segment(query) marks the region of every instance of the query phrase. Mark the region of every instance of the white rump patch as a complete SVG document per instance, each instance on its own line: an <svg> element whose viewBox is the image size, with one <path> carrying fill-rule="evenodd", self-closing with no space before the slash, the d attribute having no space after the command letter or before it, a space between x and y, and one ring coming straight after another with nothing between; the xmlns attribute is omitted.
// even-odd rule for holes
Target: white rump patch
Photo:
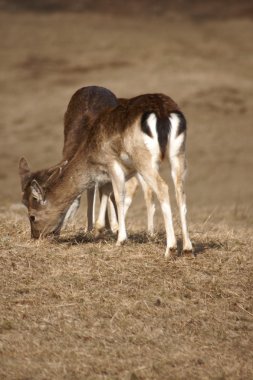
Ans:
<svg viewBox="0 0 253 380"><path fill-rule="evenodd" d="M177 113L172 113L169 118L170 120L171 125L170 138L170 157L176 156L179 152L182 145L184 141L185 135L185 133L182 133L178 136L177 136L180 123L180 119Z"/></svg>
<svg viewBox="0 0 253 380"><path fill-rule="evenodd" d="M160 149L158 139L157 128L156 130L157 119L156 115L153 113L151 113L147 120L147 123L150 129L151 135L152 133L152 137L148 136L147 134L143 132L143 135L144 143L147 148L151 154L152 158L152 164L157 167L157 162L159 161L160 153Z"/></svg>
<svg viewBox="0 0 253 380"><path fill-rule="evenodd" d="M148 118L147 121L147 123L151 131L152 136L155 137L157 136L157 132L156 128L157 118L155 114L153 113L151 113Z"/></svg>

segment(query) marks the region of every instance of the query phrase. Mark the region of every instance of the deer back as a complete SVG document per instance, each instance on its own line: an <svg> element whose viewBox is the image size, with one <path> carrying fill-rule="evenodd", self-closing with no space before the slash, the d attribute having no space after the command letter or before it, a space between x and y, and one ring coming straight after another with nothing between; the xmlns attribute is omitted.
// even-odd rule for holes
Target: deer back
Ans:
<svg viewBox="0 0 253 380"><path fill-rule="evenodd" d="M109 90L105 88L96 86L87 86L89 87L84 87L76 91L70 100L64 118L64 141L63 156L64 160L69 160L76 152L80 142L84 140L91 127L93 126L96 119L101 113L114 108L118 105L118 101L115 95Z"/></svg>

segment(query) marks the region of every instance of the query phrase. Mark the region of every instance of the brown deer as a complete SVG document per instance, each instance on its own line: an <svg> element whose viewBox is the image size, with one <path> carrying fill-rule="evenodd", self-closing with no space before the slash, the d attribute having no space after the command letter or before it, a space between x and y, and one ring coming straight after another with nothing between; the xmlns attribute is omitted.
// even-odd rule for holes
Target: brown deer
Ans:
<svg viewBox="0 0 253 380"><path fill-rule="evenodd" d="M83 134L87 133L87 129L93 125L95 120L102 111L118 106L118 102L124 102L124 99L116 99L115 95L110 91L104 88L96 86L90 86L82 88L75 92L70 101L67 108L64 119L64 138L63 157L62 162L48 169L41 170L36 172L31 172L25 159L20 160L19 170L21 178L21 183L23 195L23 202L27 207L29 211L36 203L32 189L39 186L45 189L54 182L60 170L74 155L79 145L83 138ZM112 218L112 223L111 228L115 233L118 227L117 218L115 211L115 202L112 193L112 186L108 184L99 188L101 203L99 212L99 216L94 226L98 232L105 227L109 227L108 217L106 212L108 199L109 201ZM87 209L88 231L92 230L94 225L95 187L87 190L88 209ZM126 189L128 204L130 205L134 194L138 185L137 181L134 177L126 184ZM66 213L64 220L64 225L74 215L80 203L80 196L78 196L71 205ZM142 185L148 209L152 209L152 195L150 189L146 189L145 184ZM153 217L149 210L148 215L148 230L151 235L153 232ZM30 219L31 224L32 236L34 236L33 227L33 216Z"/></svg>
<svg viewBox="0 0 253 380"><path fill-rule="evenodd" d="M82 139L82 135L95 119L103 110L117 106L118 102L114 94L107 89L96 86L90 86L79 89L72 97L68 105L64 118L64 137L63 158L61 162L53 167L35 172L31 172L25 159L20 160L19 170L21 178L21 184L23 195L23 202L29 210L34 203L31 184L36 185L36 183L45 188L54 180L58 172L73 156L76 151L79 144ZM94 201L95 189L88 189L87 193L88 207L87 213L88 225L88 230L92 230L94 219ZM80 196L76 198L66 214L65 223L74 214L80 203ZM102 188L101 193L104 193ZM106 188L105 192L108 192Z"/></svg>
<svg viewBox="0 0 253 380"><path fill-rule="evenodd" d="M44 189L36 182L31 183L30 190L34 201L29 210L30 219L32 224L32 232L34 237L45 236L53 234L59 234L66 214L71 204L85 189L92 188L96 184L102 185L111 181L117 205L119 226L117 245L119 245L127 239L125 224L124 202L125 194L125 180L138 173L157 196L163 213L166 231L167 243L165 255L169 256L171 252L176 250L177 245L173 225L168 187L159 174L159 165L167 153L170 159L172 173L181 220L183 236L183 251L192 251L192 246L188 233L186 217L186 202L184 190L184 178L186 170L185 153L186 131L186 119L175 102L167 96L162 94L146 94L125 101L113 108L109 108L101 113L85 134L74 155L67 164L62 165ZM21 178L24 173L21 169Z"/></svg>

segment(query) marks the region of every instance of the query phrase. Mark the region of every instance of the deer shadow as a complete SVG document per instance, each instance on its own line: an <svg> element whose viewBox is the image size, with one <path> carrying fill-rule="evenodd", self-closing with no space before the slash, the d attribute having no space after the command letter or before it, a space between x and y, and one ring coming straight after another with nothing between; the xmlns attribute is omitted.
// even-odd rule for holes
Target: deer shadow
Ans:
<svg viewBox="0 0 253 380"><path fill-rule="evenodd" d="M75 245L86 244L90 243L99 244L102 242L112 242L116 241L116 235L109 231L107 231L96 235L91 232L80 232L77 234L70 236L66 236L60 237L55 240L55 242L62 244Z"/></svg>
<svg viewBox="0 0 253 380"><path fill-rule="evenodd" d="M73 236L67 236L59 237L53 241L57 242L55 243L74 245L85 244L89 243L100 244L103 242L108 243L116 243L117 238L117 234L114 233L108 230L106 230L97 235L91 232L81 232ZM131 243L138 244L146 244L152 242L154 242L154 238L150 237L147 233L143 232L137 233L130 233L128 236L127 242L131 244Z"/></svg>
<svg viewBox="0 0 253 380"><path fill-rule="evenodd" d="M101 244L116 243L117 238L116 234L109 231L105 231L98 235L88 232L81 232L73 236L68 236L60 237L55 241L61 244L76 245L93 243L94 244ZM153 236L148 235L146 232L135 232L128 235L127 245L136 244L156 244L162 247L166 245L166 236L164 232L158 232ZM225 242L224 244L220 241L216 241L212 240L204 242L200 240L194 240L193 245L194 249L193 256L197 256L204 253L209 250L212 249L220 250L224 248ZM177 239L177 253L176 257L180 257L182 256L189 255L189 253L183 253L183 243L182 239Z"/></svg>

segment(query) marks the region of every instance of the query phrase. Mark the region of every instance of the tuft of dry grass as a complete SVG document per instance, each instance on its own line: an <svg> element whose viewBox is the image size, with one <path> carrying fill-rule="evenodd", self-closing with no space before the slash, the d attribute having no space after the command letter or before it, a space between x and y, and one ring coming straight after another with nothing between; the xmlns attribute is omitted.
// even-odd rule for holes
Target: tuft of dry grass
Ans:
<svg viewBox="0 0 253 380"><path fill-rule="evenodd" d="M197 256L179 256L176 260L168 261L163 257L165 237L160 231L153 240L132 224L127 244L121 248L115 247L115 237L107 233L98 238L85 234L81 217L73 226L68 228L57 242L29 240L29 230L22 211L14 210L2 210L0 225L0 268L1 272L0 335L0 378L5 379L112 379L210 379L250 379L253 375L252 361L253 317L252 289L253 267L252 256L253 240L248 225L234 230L225 225L207 221L203 225L191 224L191 230ZM207 219L208 211L198 219Z"/></svg>

